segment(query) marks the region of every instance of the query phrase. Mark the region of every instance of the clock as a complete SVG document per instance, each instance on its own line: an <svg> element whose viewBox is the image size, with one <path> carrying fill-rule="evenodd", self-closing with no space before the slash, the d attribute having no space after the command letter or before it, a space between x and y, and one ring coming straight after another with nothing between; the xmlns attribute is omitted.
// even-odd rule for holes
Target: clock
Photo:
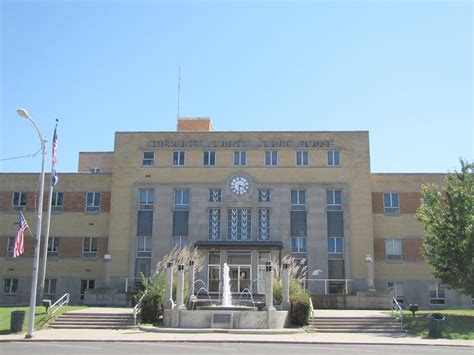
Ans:
<svg viewBox="0 0 474 355"><path fill-rule="evenodd" d="M238 175L231 178L229 185L231 191L234 195L241 196L245 194L249 191L250 187L250 184L249 179L243 176Z"/></svg>

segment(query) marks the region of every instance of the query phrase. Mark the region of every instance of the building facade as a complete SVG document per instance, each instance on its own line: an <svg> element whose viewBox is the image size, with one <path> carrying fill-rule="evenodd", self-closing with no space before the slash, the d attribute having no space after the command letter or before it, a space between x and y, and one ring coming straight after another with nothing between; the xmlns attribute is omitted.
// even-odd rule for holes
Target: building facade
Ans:
<svg viewBox="0 0 474 355"><path fill-rule="evenodd" d="M313 294L353 294L371 288L368 266L375 269L374 286L377 291L390 293L405 304L418 303L422 308L451 307L472 308L472 298L444 288L433 279L430 268L421 255L423 228L414 215L419 204L421 184L430 182L443 185L444 174L372 174L370 170L369 137L367 132L214 132L210 119L180 119L177 132L116 132L114 152L96 152L80 153L78 173L60 174L60 182L54 189L45 296L56 298L69 291L73 303L80 303L87 288L97 288L105 284L120 290L130 290L141 273L151 275L161 259L173 249L189 245L197 246L205 262L197 276L210 292L218 292L223 262L229 263L233 292L262 292L264 262L290 255L308 266L308 277L304 286ZM22 210L33 231L35 223L35 191L39 174L0 173L0 269L3 287L0 302L4 304L26 304L29 299L33 250L32 238L27 235L25 255L12 259L13 243L17 228L18 210Z"/></svg>

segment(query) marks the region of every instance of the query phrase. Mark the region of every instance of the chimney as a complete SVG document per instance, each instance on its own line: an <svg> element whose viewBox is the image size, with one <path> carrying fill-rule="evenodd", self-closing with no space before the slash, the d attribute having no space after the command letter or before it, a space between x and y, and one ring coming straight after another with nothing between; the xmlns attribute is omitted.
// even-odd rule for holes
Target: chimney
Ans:
<svg viewBox="0 0 474 355"><path fill-rule="evenodd" d="M213 127L212 122L210 117L194 117L190 118L179 118L177 124L177 132L209 132L213 131Z"/></svg>

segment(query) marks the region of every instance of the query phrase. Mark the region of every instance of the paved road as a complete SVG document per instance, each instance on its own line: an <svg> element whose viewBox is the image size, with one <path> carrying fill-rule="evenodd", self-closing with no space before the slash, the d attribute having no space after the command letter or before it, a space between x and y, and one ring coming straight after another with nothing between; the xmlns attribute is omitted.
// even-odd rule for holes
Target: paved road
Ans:
<svg viewBox="0 0 474 355"><path fill-rule="evenodd" d="M234 354L238 355L243 353L247 354L270 355L297 353L299 355L313 355L317 354L334 355L360 354L364 355L377 354L390 355L394 354L435 355L449 354L454 355L470 355L474 354L474 348L462 347L438 346L365 345L321 344L278 344L272 343L260 344L238 343L151 343L143 342L131 343L63 342L13 342L13 343L0 343L0 355L44 355L57 355L61 354L74 355L101 355L110 354L119 355L123 354L156 355L166 354L181 355L189 355Z"/></svg>

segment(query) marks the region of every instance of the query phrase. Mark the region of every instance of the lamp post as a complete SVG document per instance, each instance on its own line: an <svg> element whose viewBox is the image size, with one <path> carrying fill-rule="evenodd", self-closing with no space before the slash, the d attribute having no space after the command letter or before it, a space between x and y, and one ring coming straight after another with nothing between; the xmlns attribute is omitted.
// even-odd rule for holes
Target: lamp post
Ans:
<svg viewBox="0 0 474 355"><path fill-rule="evenodd" d="M38 210L35 240L35 249L31 287L30 300L30 310L28 331L25 338L28 339L33 337L36 299L39 261L40 247L41 229L43 209L44 179L44 169L46 150L46 141L35 122L29 115L25 109L18 109L17 113L19 116L28 120L32 123L37 132L41 145L42 157L42 161L40 179L39 195Z"/></svg>

